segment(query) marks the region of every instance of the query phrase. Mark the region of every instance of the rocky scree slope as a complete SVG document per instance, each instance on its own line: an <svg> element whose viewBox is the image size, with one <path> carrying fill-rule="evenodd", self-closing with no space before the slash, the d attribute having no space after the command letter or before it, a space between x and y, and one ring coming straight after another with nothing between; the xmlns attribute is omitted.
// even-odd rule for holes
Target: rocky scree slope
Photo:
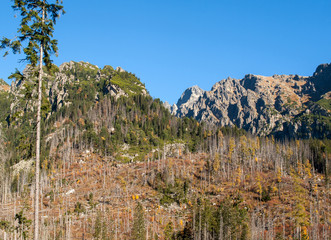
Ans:
<svg viewBox="0 0 331 240"><path fill-rule="evenodd" d="M331 109L330 105L331 99L331 64L323 64L318 66L312 77L306 77L295 75L274 75L269 77L249 74L242 79L238 79L228 78L216 83L210 91L205 91L196 86L187 89L174 106L165 105L171 112L177 116L181 117L185 116L194 118L200 121L204 121L222 126L236 126L244 129L252 133L264 136L272 134L279 137L287 136L297 138L308 138L312 137L323 138L331 138Z"/></svg>

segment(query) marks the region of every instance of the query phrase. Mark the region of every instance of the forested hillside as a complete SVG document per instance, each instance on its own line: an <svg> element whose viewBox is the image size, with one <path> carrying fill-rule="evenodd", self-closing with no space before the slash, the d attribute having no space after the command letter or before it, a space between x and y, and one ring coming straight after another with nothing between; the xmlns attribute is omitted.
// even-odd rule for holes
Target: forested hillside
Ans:
<svg viewBox="0 0 331 240"><path fill-rule="evenodd" d="M41 196L41 224L40 228L42 239L328 239L331 234L330 189L331 139L276 139L272 136L260 137L234 127L219 127L187 117L179 118L170 114L159 99L153 99L139 79L135 75L120 68L114 69L109 65L102 68L83 62L68 62L45 71L42 107ZM10 91L0 91L1 120L0 143L0 209L0 238L31 238L31 230L35 149L36 69L27 67L23 73L17 72L11 76L14 80ZM328 105L326 101L321 101L320 105Z"/></svg>

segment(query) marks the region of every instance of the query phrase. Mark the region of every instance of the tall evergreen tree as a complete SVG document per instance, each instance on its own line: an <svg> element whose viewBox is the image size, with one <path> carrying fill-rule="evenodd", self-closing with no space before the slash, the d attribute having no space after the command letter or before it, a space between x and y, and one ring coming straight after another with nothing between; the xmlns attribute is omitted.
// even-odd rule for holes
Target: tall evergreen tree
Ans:
<svg viewBox="0 0 331 240"><path fill-rule="evenodd" d="M12 8L20 13L21 19L20 25L17 32L19 34L12 39L4 37L1 41L0 49L10 48L14 54L23 52L25 56L24 60L28 62L32 67L36 67L39 61L38 86L37 119L36 158L35 169L35 198L34 235L35 240L39 239L39 185L40 155L40 138L42 89L43 65L49 68L51 67L51 61L50 56L58 51L57 40L53 39L54 26L58 17L64 13L62 1L56 0L12 0L14 3ZM5 56L9 53L6 51L4 55Z"/></svg>
<svg viewBox="0 0 331 240"><path fill-rule="evenodd" d="M133 224L132 235L133 239L138 240L146 240L146 234L145 223L143 205L142 207L141 203L138 203L135 209L134 216L134 220Z"/></svg>

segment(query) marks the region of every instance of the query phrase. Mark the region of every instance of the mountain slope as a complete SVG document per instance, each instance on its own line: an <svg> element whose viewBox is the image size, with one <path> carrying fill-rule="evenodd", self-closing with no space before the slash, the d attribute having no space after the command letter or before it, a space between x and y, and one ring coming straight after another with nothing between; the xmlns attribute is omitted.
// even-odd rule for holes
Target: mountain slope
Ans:
<svg viewBox="0 0 331 240"><path fill-rule="evenodd" d="M84 100L84 102L90 104L98 101L104 96L108 94L117 98L123 96L140 95L138 94L148 95L145 87L134 74L127 72L120 68L114 69L110 66L105 66L101 69L94 65L86 62L72 62L64 63L59 67L53 65L51 70L44 69L45 74L43 90L45 99L49 102L50 106L49 113L55 112L65 105L71 105L73 100ZM28 67L20 74L13 75L16 80L12 83L11 91L15 96L16 101L14 101L11 107L12 112L23 107L18 105L24 96L28 104L22 110L26 111L29 107L31 111L34 106L32 96L36 94L34 86L36 79L34 70Z"/></svg>
<svg viewBox="0 0 331 240"><path fill-rule="evenodd" d="M201 90L199 97L189 89L184 92L177 105L173 109L179 108L173 113L177 116L184 116L193 117L200 121L204 121L222 126L236 126L244 129L254 134L263 135L273 134L277 136L287 135L290 137L299 137L304 138L315 137L322 138L331 138L331 114L328 108L331 88L331 64L323 64L318 66L312 77L304 77L296 75L274 75L270 77L249 74L242 79L237 79L229 78L221 81L215 84L210 91L205 91Z"/></svg>
<svg viewBox="0 0 331 240"><path fill-rule="evenodd" d="M161 101L150 97L138 78L120 68L114 69L108 65L102 69L92 64L69 62L45 71L43 91L41 162L41 236L57 239L240 239L256 239L260 237L267 239L308 239L321 239L330 234L330 194L328 189L330 178L331 140L302 140L278 141L274 138L254 136L236 128L222 128L186 117L178 118L165 109ZM0 238L13 239L25 235L28 240L32 232L30 222L32 218L33 192L35 141L35 129L36 75L33 69L28 68L22 73L16 73L10 92L4 92L2 115L3 127L0 132ZM255 76L247 76L247 83L233 79L218 84L212 92L206 92L194 86L183 94L179 107L187 110L196 103L222 88L229 92L224 98L234 104L236 100L230 93L250 95L249 103L259 104L254 94L266 80ZM312 112L329 106L329 93L324 93L323 98L310 108ZM296 97L296 90L285 83L280 87L287 90L290 97ZM293 79L308 95L311 88L301 87L301 79ZM297 102L305 104L305 94ZM137 231L145 232L146 236L138 237Z"/></svg>
<svg viewBox="0 0 331 240"><path fill-rule="evenodd" d="M0 92L4 91L8 92L10 89L9 85L2 79L0 77Z"/></svg>
<svg viewBox="0 0 331 240"><path fill-rule="evenodd" d="M90 146L95 151L110 155L115 159L126 162L142 160L151 146L161 147L170 142L185 142L189 150L196 150L204 134L208 127L203 124L198 124L196 120L186 118L180 119L170 114L164 107L159 99L153 99L147 92L144 86L134 74L127 72L120 68L114 69L110 66L106 66L102 69L89 63L81 62L68 62L58 67L54 65L50 70L45 70L42 107L43 123L42 132L43 140L43 158L56 157L56 147L63 141L74 136L77 147ZM11 87L12 101L6 101L10 106L8 113L4 115L9 125L7 131L8 139L12 139L7 150L12 152L10 166L24 159L29 160L34 157L35 132L36 100L36 78L33 70L28 67L22 73L17 73Z"/></svg>

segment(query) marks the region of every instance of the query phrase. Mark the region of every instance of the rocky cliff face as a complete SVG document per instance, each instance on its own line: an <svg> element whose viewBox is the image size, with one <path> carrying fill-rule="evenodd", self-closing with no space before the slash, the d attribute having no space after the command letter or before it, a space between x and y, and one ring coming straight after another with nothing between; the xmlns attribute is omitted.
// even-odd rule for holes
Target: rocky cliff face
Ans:
<svg viewBox="0 0 331 240"><path fill-rule="evenodd" d="M330 109L319 104L320 99L325 99L324 103L330 95L331 87L331 63L318 66L312 77L304 77L296 75L274 75L270 77L249 74L242 79L235 79L231 78L225 79L215 84L210 91L203 91L199 87L195 86L186 90L178 101L177 105L178 107L177 112L172 109L174 114L180 117L184 116L193 117L200 121L204 121L223 126L236 126L244 129L254 134L263 135L275 134L279 136L287 134L291 137L330 137ZM326 118L323 120L318 120L317 115ZM316 129L324 129L323 133Z"/></svg>
<svg viewBox="0 0 331 240"><path fill-rule="evenodd" d="M176 115L180 117L186 116L190 117L195 115L194 109L194 105L205 92L204 90L197 86L193 86L185 90L178 101L177 104L173 104L172 106L167 102L164 103L164 105L171 113Z"/></svg>
<svg viewBox="0 0 331 240"><path fill-rule="evenodd" d="M320 96L325 94L330 91L331 91L331 63L329 64L323 64L319 65L313 75L310 79L312 83L316 87L315 91L316 90L315 94L313 94L313 96L317 101L320 97Z"/></svg>

